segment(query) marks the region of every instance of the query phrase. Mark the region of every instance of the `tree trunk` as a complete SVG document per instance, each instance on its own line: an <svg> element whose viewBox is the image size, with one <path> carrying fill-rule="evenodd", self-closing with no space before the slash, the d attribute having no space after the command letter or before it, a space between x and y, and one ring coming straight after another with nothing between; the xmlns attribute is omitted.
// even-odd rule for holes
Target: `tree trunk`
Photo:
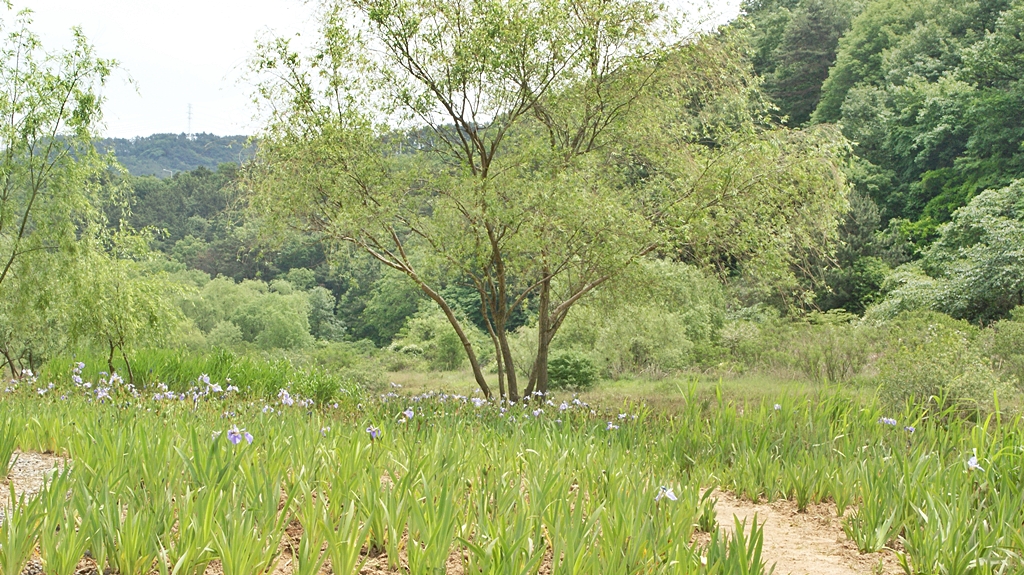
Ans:
<svg viewBox="0 0 1024 575"><path fill-rule="evenodd" d="M503 326L497 335L500 346L500 353L505 367L506 377L508 384L508 397L510 401L515 402L519 400L518 381L514 363L507 337L507 332Z"/></svg>
<svg viewBox="0 0 1024 575"><path fill-rule="evenodd" d="M548 363L549 349L551 338L544 335L538 343L538 352L535 366L536 374L536 391L545 395L548 391Z"/></svg>
<svg viewBox="0 0 1024 575"><path fill-rule="evenodd" d="M112 339L108 339L109 346L108 365L108 380L115 372L113 364L113 359L115 351L115 347L114 343Z"/></svg>
<svg viewBox="0 0 1024 575"><path fill-rule="evenodd" d="M539 288L538 337L537 352L529 383L524 395L528 400L536 392L546 393L548 386L548 371L547 366L549 346L551 340L550 333L550 279L544 279ZM542 272L546 278L550 275L546 267Z"/></svg>
<svg viewBox="0 0 1024 575"><path fill-rule="evenodd" d="M126 369L128 373L129 379L128 381L130 385L134 387L134 376L132 367L125 351L123 347L121 347L121 354L124 361L126 365Z"/></svg>
<svg viewBox="0 0 1024 575"><path fill-rule="evenodd" d="M499 397L502 401L506 398L506 394L504 372L503 359L500 350L500 345L495 331L492 324L485 313L484 317L486 321L489 334L496 354L496 358L499 392Z"/></svg>
<svg viewBox="0 0 1024 575"><path fill-rule="evenodd" d="M14 361L9 354L7 348L0 350L7 362L10 370L12 379L16 379L20 376L16 371L16 369Z"/></svg>
<svg viewBox="0 0 1024 575"><path fill-rule="evenodd" d="M415 275L409 274L410 276L431 299L440 306L449 322L455 330L463 345L472 368L476 382L484 394L486 398L490 399L492 395L484 377L479 361L465 332L462 328L452 309L447 303L442 296L428 286Z"/></svg>

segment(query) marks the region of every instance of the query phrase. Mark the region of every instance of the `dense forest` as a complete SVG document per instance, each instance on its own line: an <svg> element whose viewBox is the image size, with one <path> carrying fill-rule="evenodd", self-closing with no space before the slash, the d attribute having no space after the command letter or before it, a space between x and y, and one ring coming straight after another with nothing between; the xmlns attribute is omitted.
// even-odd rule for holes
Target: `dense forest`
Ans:
<svg viewBox="0 0 1024 575"><path fill-rule="evenodd" d="M979 257L997 257L990 242L945 238L941 226L955 220L955 212L986 190L1000 190L1022 175L1024 131L1021 57L1024 49L1020 36L1024 4L1008 1L871 1L816 0L744 3L744 16L732 25L749 39L751 65L764 80L763 89L777 106L777 117L791 125L838 124L854 148L854 160L846 172L855 190L835 268L816 303L823 308L840 307L859 313L877 296L891 268L912 259L923 262L916 268L906 268L889 283L957 282L948 260L955 250L973 248ZM997 301L967 303L953 314L977 321L1005 315L1012 305L1020 305L1022 294L1010 282L1002 286L950 285L946 291L989 292ZM1003 209L990 205L981 211L991 216L1015 218L1013 192L992 192L1003 196ZM994 266L1019 266L1019 257L1011 259L987 262ZM976 273L986 275L997 271L976 260ZM934 302L930 306L953 312L952 303Z"/></svg>
<svg viewBox="0 0 1024 575"><path fill-rule="evenodd" d="M767 0L745 2L740 17L718 30L679 42L646 25L663 17L650 6L604 15L632 23L604 41L634 45L634 53L566 45L567 52L506 54L524 60L518 72L443 43L434 48L473 67L493 65L530 90L510 93L489 75L474 76L476 94L450 77L444 90L428 88L449 69L420 69L408 62L430 54L407 54L376 62L343 58L324 68L326 52L357 53L342 21L325 16L325 52L301 55L282 42L262 45L252 75L274 115L251 150L242 136L160 134L131 140L66 140L71 165L60 154L30 155L31 161L76 172L86 196L68 195L39 214L73 210L74 226L38 223L40 233L17 236L5 220L1 352L9 370L33 369L82 345L101 353L110 367L139 350L172 345L203 353L286 353L298 363L339 361L368 382L387 370L472 368L478 384L497 373L502 395L546 388L548 378L577 382L602 377L783 369L815 379L880 381L909 366L907 356L880 360L880 351L926 322L946 326L939 339L965 333L964 354L942 368L948 375L983 362L988 383L1021 377L1020 305L1024 304L1024 128L1022 79L1024 3L1017 1ZM503 31L540 46L584 40L566 31L563 40L536 14L528 27ZM381 128L372 120L398 108L420 121ZM410 31L384 26L381 41L401 46ZM107 303L84 314L81 298L103 292ZM40 277L34 258L53 258L54 277ZM309 84L280 83L282 69ZM351 92L348 100L330 97L330 86ZM477 99L457 112L452 98ZM389 77L396 61L409 77ZM488 123L472 115L491 105ZM590 63L573 57L598 49Z"/></svg>

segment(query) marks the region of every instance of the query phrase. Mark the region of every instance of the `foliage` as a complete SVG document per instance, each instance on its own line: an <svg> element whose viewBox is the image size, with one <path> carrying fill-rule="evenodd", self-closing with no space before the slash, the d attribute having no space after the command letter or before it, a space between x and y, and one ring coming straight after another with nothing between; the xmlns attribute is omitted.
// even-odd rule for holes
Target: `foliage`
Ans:
<svg viewBox="0 0 1024 575"><path fill-rule="evenodd" d="M122 166L133 176L151 176L162 179L175 176L182 172L189 172L201 167L212 171L225 164L239 165L252 157L253 151L249 145L247 136L217 136L205 133L191 134L156 134L128 139L120 138L104 138L96 142L97 148L115 155Z"/></svg>
<svg viewBox="0 0 1024 575"><path fill-rule="evenodd" d="M413 561L425 571L454 555L464 571L537 573L544 557L551 557L551 573L600 572L699 575L771 572L771 566L762 564L762 527L737 525L732 534L714 528L714 485L751 500L842 501L858 503L842 520L849 536L863 551L890 546L904 565L936 572L969 572L967 565L985 564L997 572L1012 572L1017 566L1023 511L1020 502L1022 416L1003 413L976 422L950 417L950 412L911 406L893 410L833 389L814 395L734 403L720 396L705 401L693 388L683 390L678 413L666 418L634 406L611 410L570 400L538 406L510 405L445 394L364 398L336 409L312 410L290 396L253 404L251 397L212 393L195 396L135 395L124 387L109 389L109 398L64 379L43 395L24 387L0 397L5 416L18 431L17 448L27 451L53 450L75 462L74 472L55 472L36 497L18 497L0 528L4 572L21 570L38 542L49 569L75 563L84 553L78 545L56 546L50 538L65 531L88 537L87 554L106 570L155 562L162 573L201 573L213 560L225 562L225 572L260 573L272 568L287 524L302 528L301 540L286 539L300 570L311 569L327 554L336 573L357 573L376 547L396 554L409 544L420 546ZM697 524L711 532L707 538L694 537Z"/></svg>
<svg viewBox="0 0 1024 575"><path fill-rule="evenodd" d="M873 377L878 358L886 353L884 342L887 326L857 321L851 314L838 310L823 313L813 312L801 318L783 318L759 308L734 311L721 332L721 345L724 353L715 358L717 362L707 366L724 372L753 370L774 374L778 376L800 377L809 381L823 383L846 383L859 377L869 380Z"/></svg>
<svg viewBox="0 0 1024 575"><path fill-rule="evenodd" d="M876 335L870 327L862 324L854 324L849 314L838 313L810 314L810 324L802 329L798 328L791 342L796 367L811 381L819 382L844 383L861 373L868 363L869 357L877 347L874 341Z"/></svg>
<svg viewBox="0 0 1024 575"><path fill-rule="evenodd" d="M1023 45L1017 34L1022 6L1019 1L967 2L952 4L935 0L892 1L882 0L867 3L839 44L838 57L822 89L822 99L813 117L816 122L841 122L846 136L857 142L856 153L873 167L858 183L881 206L884 219L906 218L927 229L947 221L953 212L983 190L1000 188L1021 175L1020 144L1023 133L1016 115L1008 112L1020 102L1019 74L1014 74ZM930 242L927 232L919 248Z"/></svg>
<svg viewBox="0 0 1024 575"><path fill-rule="evenodd" d="M750 28L745 31L750 37L754 70L765 79L767 93L779 107L779 115L786 117L793 126L806 123L817 106L822 86L835 59L840 38L849 28L851 19L860 8L858 3L847 0L786 0L782 1L743 2L744 18L733 26Z"/></svg>
<svg viewBox="0 0 1024 575"><path fill-rule="evenodd" d="M568 352L562 352L554 355L548 362L548 369L552 389L586 390L591 387L597 382L598 376L597 369L588 357L580 353Z"/></svg>
<svg viewBox="0 0 1024 575"><path fill-rule="evenodd" d="M589 355L607 376L617 377L628 373L654 375L685 369L693 363L695 346L705 347L716 344L725 316L725 298L720 284L691 266L660 261L645 261L634 267L627 273L597 290L592 298L575 307L567 319L555 350L571 350ZM519 367L527 372L532 362Z"/></svg>
<svg viewBox="0 0 1024 575"><path fill-rule="evenodd" d="M824 273L825 285L820 287L815 298L815 304L826 310L841 309L859 315L879 298L882 286L890 272L890 265L906 263L887 244L886 238L879 235L880 217L878 208L869 196L855 189L850 196L850 209L839 228L839 242L833 265L827 267Z"/></svg>
<svg viewBox="0 0 1024 575"><path fill-rule="evenodd" d="M1024 181L1016 181L1008 187L984 192L972 199L969 204L954 213L950 222L939 228L939 238L929 249L922 260L924 269L930 276L947 280L949 289L943 303L944 310L951 315L977 321L985 321L1006 316L1016 306L1024 305Z"/></svg>
<svg viewBox="0 0 1024 575"><path fill-rule="evenodd" d="M266 43L253 63L261 96L273 111L247 182L254 211L273 229L298 227L362 249L388 267L403 273L441 308L459 339L482 392L491 394L457 308L474 317L490 334L499 377L499 394L517 400L519 387L507 336L527 302L537 306L538 348L526 391L547 388L547 353L570 308L593 290L659 249L679 253L692 262L791 284L803 258L827 251L846 188L838 168L846 144L829 128L794 133L767 125L753 79L724 36L683 43L671 35L675 24L654 4L639 0L605 3L576 0L535 4L495 1L485 5L358 2L325 3L321 43L310 56L294 52L285 39ZM435 145L403 147L424 132ZM479 297L470 299L451 286L470 285ZM377 125L381 118L395 118L393 125ZM801 292L789 284L778 291Z"/></svg>
<svg viewBox="0 0 1024 575"><path fill-rule="evenodd" d="M340 341L345 336L345 328L337 314L337 303L329 290L320 286L314 286L307 290L296 289L295 285L283 279L274 280L270 284L257 280L245 280L238 283L222 276L205 283L197 293L186 296L181 302L183 311L205 335L208 345L239 349L251 346L258 349L300 349L309 347L316 341ZM299 272L288 276L301 279L309 274Z"/></svg>
<svg viewBox="0 0 1024 575"><path fill-rule="evenodd" d="M1002 320L992 325L993 338L992 347L992 354L999 369L1010 376L1014 380L1018 389L1024 391L1024 308L1019 307L1014 310L1012 319Z"/></svg>
<svg viewBox="0 0 1024 575"><path fill-rule="evenodd" d="M939 239L925 252L921 261L899 267L887 281L885 299L871 309L868 315L881 318L893 317L900 311L918 309L932 309L975 322L991 321L1005 316L1024 299L1024 270L1021 247L1024 243L1024 185L1017 182L1005 188L983 192L953 214L952 220L939 228Z"/></svg>
<svg viewBox="0 0 1024 575"><path fill-rule="evenodd" d="M65 51L47 51L31 28L31 11L15 13L9 3L0 8L0 144L0 312L0 343L8 369L15 373L17 364L33 366L45 355L67 342L58 332L67 329L68 306L59 304L68 294L65 271L94 244L88 241L101 233L104 203L119 200L121 190L111 184L108 170L112 165L109 158L99 155L90 140L101 121L102 87L116 62L98 57L79 29L74 30L73 44ZM32 334L32 330L44 328L41 335Z"/></svg>
<svg viewBox="0 0 1024 575"><path fill-rule="evenodd" d="M382 346L390 343L399 332L409 317L415 314L423 297L422 291L412 282L402 275L395 272L386 272L375 283L372 291L360 316L360 323L364 326L362 332L377 344Z"/></svg>
<svg viewBox="0 0 1024 575"><path fill-rule="evenodd" d="M134 371L128 356L133 349L143 346L159 346L164 344L183 318L179 310L174 305L174 296L180 293L180 287L164 275L146 274L143 267L131 260L114 258L98 252L89 258L80 258L76 264L82 275L78 281L72 324L76 333L84 334L87 342L108 350L107 364L110 372L114 373L113 360L117 352L124 359L129 383L134 383Z"/></svg>
<svg viewBox="0 0 1024 575"><path fill-rule="evenodd" d="M879 369L879 380L882 396L888 405L896 407L909 402L933 406L940 410L950 406L967 413L980 409L991 410L996 395L1009 396L1009 390L992 370L989 363L977 346L978 329L960 320L955 320L939 313L925 311L900 315L891 323L888 344L891 350L882 360Z"/></svg>
<svg viewBox="0 0 1024 575"><path fill-rule="evenodd" d="M410 316L396 336L389 349L410 355L421 356L427 361L431 369L443 371L457 370L464 364L465 352L459 338L452 329L446 317L436 305L428 301L422 301L419 309L414 315ZM469 323L465 326L472 345L485 350L488 343L485 335Z"/></svg>

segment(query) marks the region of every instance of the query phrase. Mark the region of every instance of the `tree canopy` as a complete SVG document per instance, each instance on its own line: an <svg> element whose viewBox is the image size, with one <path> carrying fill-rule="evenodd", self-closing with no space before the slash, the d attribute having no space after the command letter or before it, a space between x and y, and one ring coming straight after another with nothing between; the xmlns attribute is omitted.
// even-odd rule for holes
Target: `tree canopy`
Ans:
<svg viewBox="0 0 1024 575"><path fill-rule="evenodd" d="M532 299L537 307L538 350L526 392L546 390L547 350L572 305L640 259L660 255L716 266L725 275L745 271L777 278L791 277L808 251L824 250L845 205L845 183L838 166L846 155L845 141L833 130L789 131L768 121L753 79L720 38L678 38L675 24L655 4L637 0L610 2L563 0L527 4L505 0L468 3L405 1L323 3L321 42L312 54L296 54L285 39L266 44L253 64L261 79L260 94L273 112L247 180L251 204L264 222L310 230L336 242L356 245L385 265L406 275L441 309L459 337L482 390L491 395L463 321L444 294L444 286L464 284L478 291L482 317L495 349L501 395L516 401L521 393L506 335L512 313ZM409 125L432 132L431 145L408 150L403 133Z"/></svg>

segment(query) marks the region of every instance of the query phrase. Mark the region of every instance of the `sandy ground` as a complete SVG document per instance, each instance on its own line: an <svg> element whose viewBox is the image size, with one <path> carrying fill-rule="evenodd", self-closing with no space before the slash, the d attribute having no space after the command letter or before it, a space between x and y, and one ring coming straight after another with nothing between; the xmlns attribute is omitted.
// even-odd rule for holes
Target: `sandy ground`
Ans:
<svg viewBox="0 0 1024 575"><path fill-rule="evenodd" d="M834 504L810 505L805 513L798 512L795 503L781 500L771 503L753 503L738 498L727 492L716 491L713 495L716 500L717 520L724 531L732 531L735 517L751 525L755 516L764 529L763 557L766 564L775 566L774 575L895 575L901 572L892 553L860 554L855 546L845 535ZM9 485L13 485L17 496L38 494L46 474L63 465L65 460L54 455L28 452L16 454L17 460L0 491L0 521L4 511L10 504ZM281 553L269 575L291 575L294 571L294 561L290 551L289 541L297 543L302 528L295 524L290 526L281 545ZM404 572L389 570L385 555L369 558L361 571L361 575L379 575ZM458 553L453 553L448 562L447 575L462 575L463 569ZM34 575L40 571L37 557L32 560L23 575ZM96 573L94 565L87 558L80 566L80 573ZM209 566L205 575L223 575L218 561ZM550 572L550 560L545 560L540 575ZM330 574L329 565L325 565L320 574ZM403 556L400 563L406 564Z"/></svg>
<svg viewBox="0 0 1024 575"><path fill-rule="evenodd" d="M717 519L722 529L732 532L735 517L745 522L749 529L756 513L758 523L763 524L764 540L762 551L766 565L775 565L774 575L885 575L902 573L892 552L861 554L854 543L848 539L842 529L841 518L837 517L835 504L810 505L805 513L798 512L795 502L782 500L771 503L756 504L738 498L729 493L716 491L713 495L718 500L716 504Z"/></svg>
<svg viewBox="0 0 1024 575"><path fill-rule="evenodd" d="M0 491L0 517L3 517L3 510L10 506L10 486L14 487L16 497L22 496L31 497L39 492L47 474L62 467L64 463L63 458L50 454L30 452L15 452L12 458L15 462L7 477L0 479L1 486Z"/></svg>

